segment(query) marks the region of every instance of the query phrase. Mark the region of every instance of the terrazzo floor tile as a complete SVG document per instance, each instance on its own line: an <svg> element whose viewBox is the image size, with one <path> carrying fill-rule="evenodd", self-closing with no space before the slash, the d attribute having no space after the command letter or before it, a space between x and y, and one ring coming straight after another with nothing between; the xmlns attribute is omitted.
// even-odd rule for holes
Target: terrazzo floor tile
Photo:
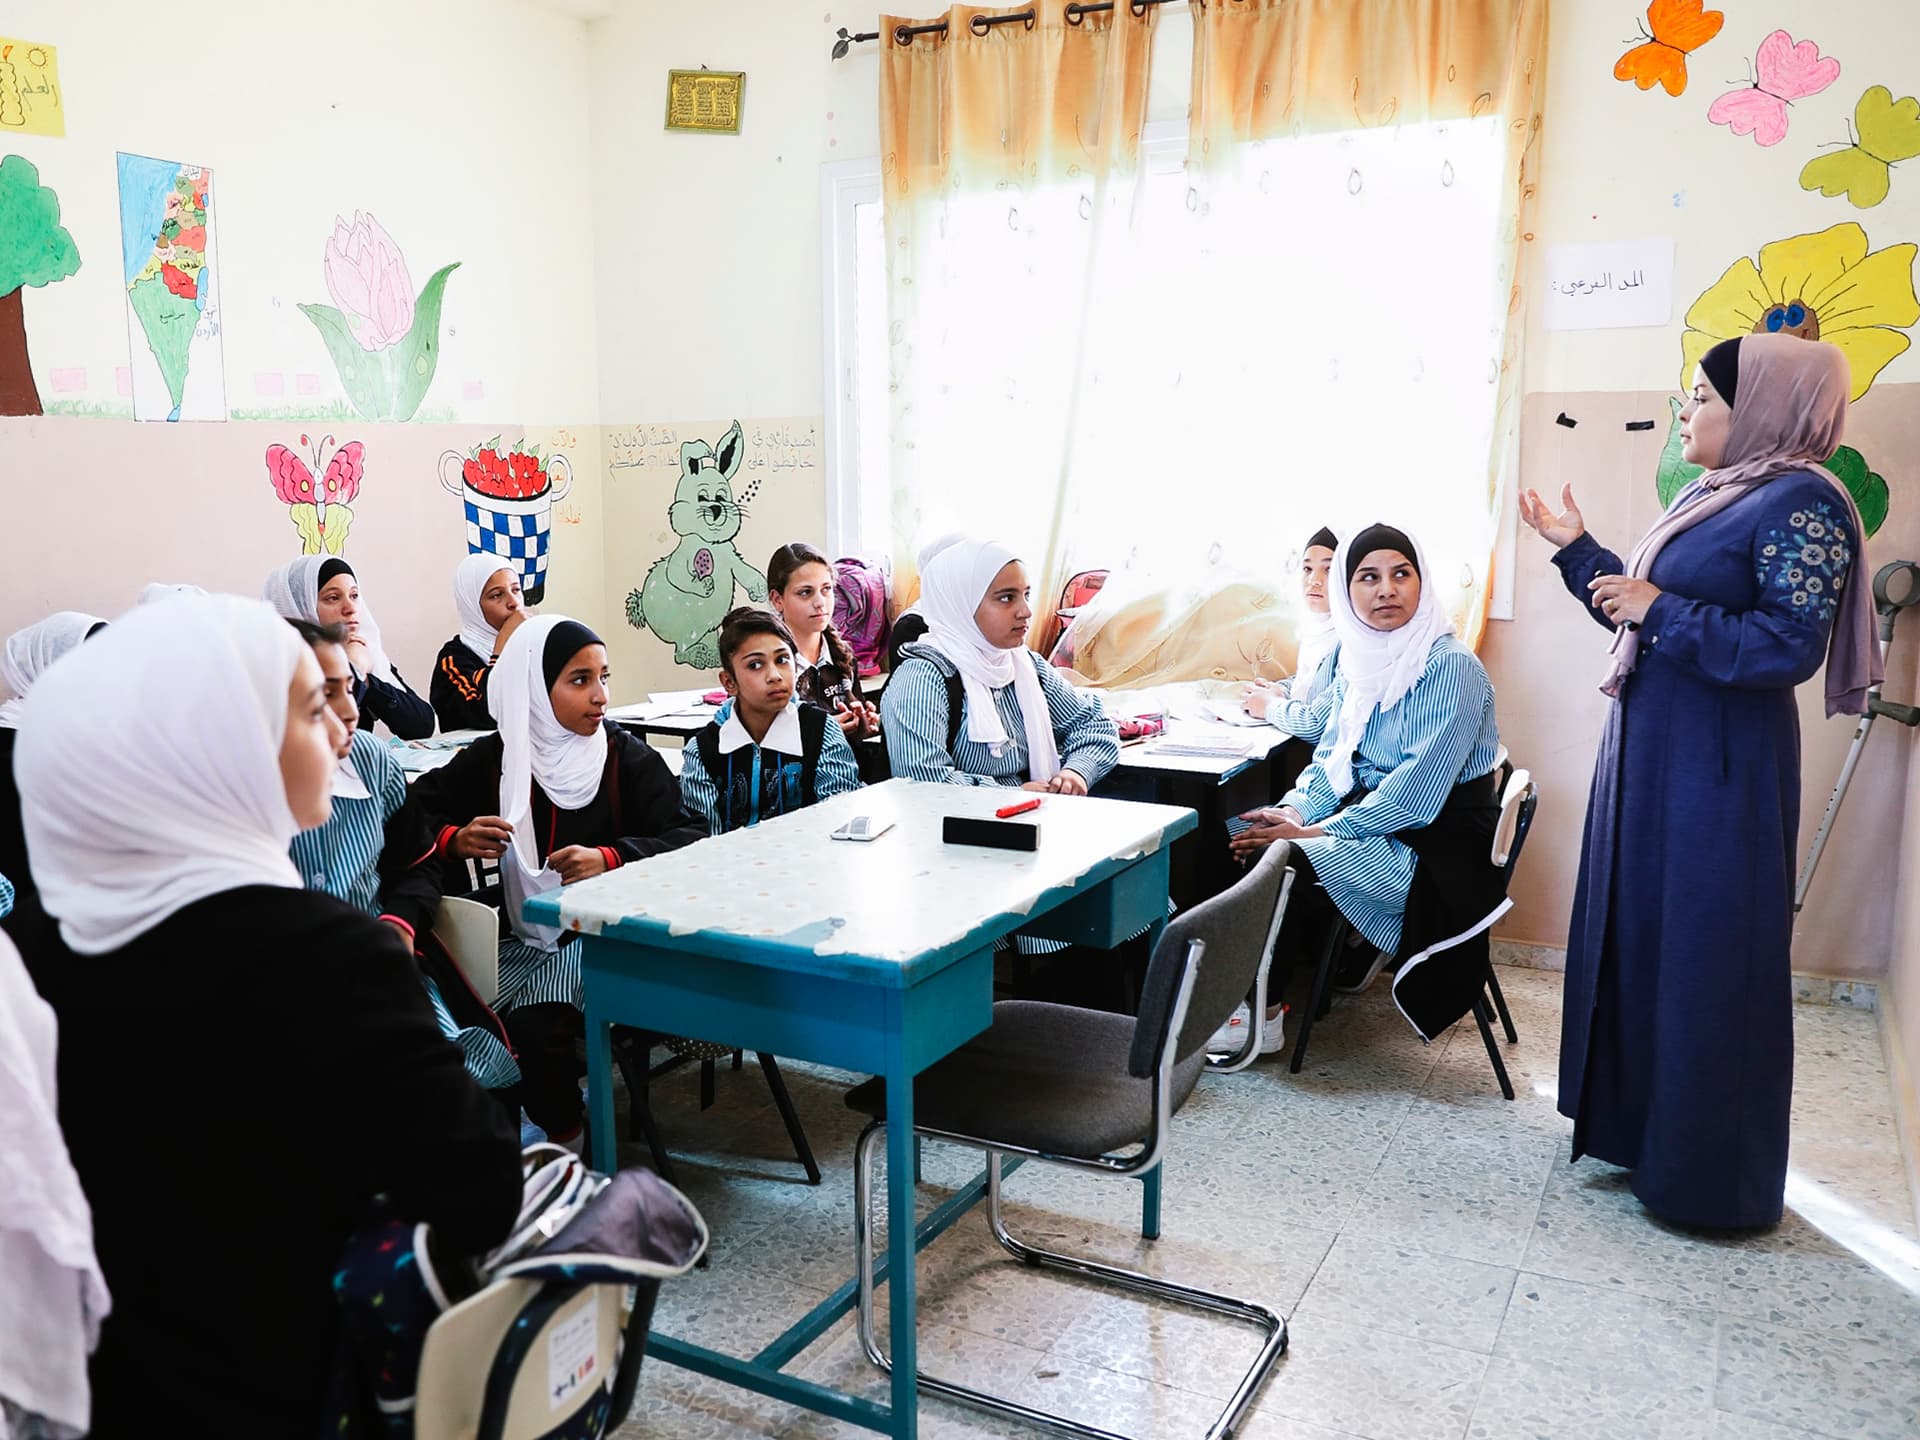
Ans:
<svg viewBox="0 0 1920 1440"><path fill-rule="evenodd" d="M1381 1162L1344 1228L1358 1233L1390 1239L1433 1253L1509 1267L1516 1266L1525 1252L1556 1151L1554 1140L1528 1132L1505 1133L1438 1122L1404 1127Z"/></svg>
<svg viewBox="0 0 1920 1440"><path fill-rule="evenodd" d="M1580 1281L1599 1287L1707 1308L1719 1300L1727 1259L1725 1247L1662 1224L1647 1213L1628 1187L1627 1173L1587 1158L1575 1164L1555 1163L1520 1267L1525 1271Z"/></svg>
<svg viewBox="0 0 1920 1440"><path fill-rule="evenodd" d="M1379 1238L1351 1233L1340 1236L1316 1273L1296 1312L1297 1317L1342 1321L1485 1353L1491 1352L1505 1316L1516 1276L1513 1270L1447 1256L1429 1254Z"/></svg>
<svg viewBox="0 0 1920 1440"><path fill-rule="evenodd" d="M1557 1278L1521 1272L1494 1348L1495 1357L1581 1377L1692 1396L1706 1408L1713 1395L1716 1351L1716 1318L1713 1313Z"/></svg>
<svg viewBox="0 0 1920 1440"><path fill-rule="evenodd" d="M1497 1356L1490 1363L1466 1433L1468 1440L1626 1440L1712 1440L1714 1419L1710 1403L1700 1395L1665 1391L1612 1382L1598 1375Z"/></svg>
<svg viewBox="0 0 1920 1440"><path fill-rule="evenodd" d="M1303 1318L1291 1326L1291 1344L1260 1400L1260 1410L1296 1418L1370 1440L1458 1440L1464 1433L1488 1360L1484 1355L1341 1322Z"/></svg>
<svg viewBox="0 0 1920 1440"><path fill-rule="evenodd" d="M1819 1432L1774 1424L1770 1422L1717 1410L1714 1419L1713 1440L1825 1440Z"/></svg>
<svg viewBox="0 0 1920 1440"><path fill-rule="evenodd" d="M1181 1437L1202 1435L1221 1404L1214 1399L1106 1369L1048 1357L1040 1368L1013 1389L1013 1398L1032 1407L1131 1436Z"/></svg>
<svg viewBox="0 0 1920 1440"><path fill-rule="evenodd" d="M1832 1238L1791 1207L1777 1229L1743 1242L1730 1253L1718 1307L1724 1314L1773 1324L1798 1325L1842 1336L1855 1336L1920 1349L1920 1244L1867 1220L1822 1213L1820 1219L1835 1230Z"/></svg>
<svg viewBox="0 0 1920 1440"><path fill-rule="evenodd" d="M1898 1347L1796 1327L1775 1326L1723 1318L1720 1327L1717 1408L1848 1440L1909 1440L1920 1431L1920 1347L1910 1341Z"/></svg>

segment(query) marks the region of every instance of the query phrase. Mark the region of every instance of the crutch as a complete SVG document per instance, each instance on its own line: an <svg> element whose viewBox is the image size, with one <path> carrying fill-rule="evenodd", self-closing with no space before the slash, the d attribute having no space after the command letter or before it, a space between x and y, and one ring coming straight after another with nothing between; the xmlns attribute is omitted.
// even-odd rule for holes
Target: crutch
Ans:
<svg viewBox="0 0 1920 1440"><path fill-rule="evenodd" d="M1818 864L1858 764L1874 720L1883 715L1906 727L1920 726L1920 707L1883 701L1878 684L1868 691L1867 709L1861 717L1835 787L1798 878L1793 907L1795 914L1801 911ZM1887 654L1899 612L1920 603L1920 564L1910 561L1895 561L1883 566L1873 578L1873 595L1880 618L1879 641L1883 662Z"/></svg>

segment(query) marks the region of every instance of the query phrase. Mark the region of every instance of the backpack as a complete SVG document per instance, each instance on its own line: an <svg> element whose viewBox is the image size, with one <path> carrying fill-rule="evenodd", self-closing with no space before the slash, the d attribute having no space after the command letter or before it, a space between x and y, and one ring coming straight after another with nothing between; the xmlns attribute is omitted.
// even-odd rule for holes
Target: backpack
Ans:
<svg viewBox="0 0 1920 1440"><path fill-rule="evenodd" d="M869 677L880 672L882 658L889 653L888 585L885 571L878 565L855 556L835 561L835 597L834 626L854 656L861 677Z"/></svg>
<svg viewBox="0 0 1920 1440"><path fill-rule="evenodd" d="M964 681L956 671L945 676L949 710L947 722L947 753L951 759L961 731L964 705ZM1034 652L1028 651L1029 656L1037 667L1043 663L1040 656Z"/></svg>

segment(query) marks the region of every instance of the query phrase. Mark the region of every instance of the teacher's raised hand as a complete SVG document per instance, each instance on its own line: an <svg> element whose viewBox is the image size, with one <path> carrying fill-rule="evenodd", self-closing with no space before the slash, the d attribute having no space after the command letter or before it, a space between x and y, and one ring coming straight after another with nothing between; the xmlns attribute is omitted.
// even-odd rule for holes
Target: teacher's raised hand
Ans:
<svg viewBox="0 0 1920 1440"><path fill-rule="evenodd" d="M1519 497L1520 520L1557 548L1562 548L1581 537L1585 532L1584 519L1573 497L1572 486L1563 485L1562 498L1563 511L1556 515L1537 491L1530 488L1522 491Z"/></svg>

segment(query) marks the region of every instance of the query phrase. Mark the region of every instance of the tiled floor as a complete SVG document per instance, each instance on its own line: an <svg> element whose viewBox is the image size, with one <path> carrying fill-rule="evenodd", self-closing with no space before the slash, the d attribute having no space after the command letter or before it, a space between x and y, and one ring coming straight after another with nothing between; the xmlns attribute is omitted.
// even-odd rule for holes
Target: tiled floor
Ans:
<svg viewBox="0 0 1920 1440"><path fill-rule="evenodd" d="M1502 1102L1471 1024L1424 1048L1396 1014L1384 987L1336 1005L1298 1078L1274 1060L1236 1077L1208 1076L1176 1121L1161 1242L1138 1240L1138 1186L1026 1168L1008 1182L1017 1229L1250 1296L1290 1314L1291 1346L1240 1433L1248 1440L1600 1440L1788 1440L1920 1436L1920 1252L1897 1150L1873 1015L1839 1008L1800 1008L1789 1216L1773 1233L1718 1239L1674 1231L1647 1217L1610 1166L1566 1162L1568 1125L1553 1110L1560 976L1502 968L1521 1038L1506 1054L1520 1098ZM1255 1350L1253 1331L1017 1268L993 1245L976 1213L921 1256L923 1367L1146 1440L1199 1437ZM745 1355L793 1322L851 1272L851 1152L858 1122L839 1102L847 1077L794 1065L788 1076L827 1176L818 1190L805 1186L756 1070L721 1075L715 1108L697 1112L691 1070L658 1081L655 1108L682 1164L680 1179L714 1228L713 1266L663 1288L657 1320L662 1330ZM837 1437L870 1434L648 1360L628 1437ZM882 1397L845 1321L793 1367L811 1379ZM922 1404L922 1436L1040 1435L929 1399ZM977 1168L958 1152L928 1150L925 1205Z"/></svg>

